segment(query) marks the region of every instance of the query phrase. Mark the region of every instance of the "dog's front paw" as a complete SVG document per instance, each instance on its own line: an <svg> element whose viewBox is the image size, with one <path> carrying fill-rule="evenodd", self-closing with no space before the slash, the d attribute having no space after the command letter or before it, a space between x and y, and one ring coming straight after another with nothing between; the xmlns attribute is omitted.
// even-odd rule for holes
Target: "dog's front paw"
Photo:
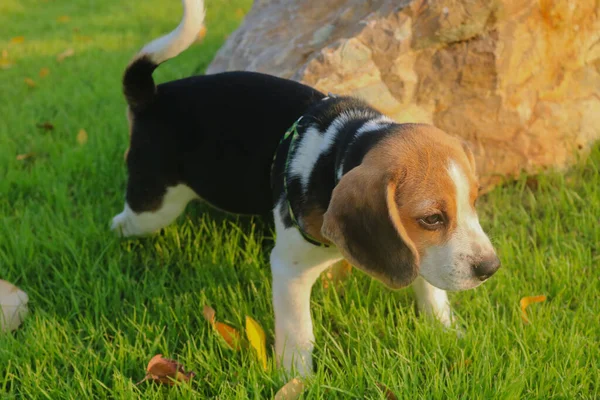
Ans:
<svg viewBox="0 0 600 400"><path fill-rule="evenodd" d="M310 349L298 349L287 351L284 352L281 362L286 372L291 376L299 375L305 377L313 374L312 353L312 345Z"/></svg>
<svg viewBox="0 0 600 400"><path fill-rule="evenodd" d="M111 230L115 231L119 236L126 237L131 236L135 234L135 228L126 210L121 213L115 216L112 220L111 226Z"/></svg>

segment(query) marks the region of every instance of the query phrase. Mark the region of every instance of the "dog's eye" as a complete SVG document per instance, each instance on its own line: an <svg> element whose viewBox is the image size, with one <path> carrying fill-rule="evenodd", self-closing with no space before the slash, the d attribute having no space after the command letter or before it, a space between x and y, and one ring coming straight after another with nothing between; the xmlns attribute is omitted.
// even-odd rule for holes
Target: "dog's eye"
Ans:
<svg viewBox="0 0 600 400"><path fill-rule="evenodd" d="M434 230L440 228L444 223L444 218L442 214L438 213L421 218L419 221L420 225L427 229L432 230Z"/></svg>

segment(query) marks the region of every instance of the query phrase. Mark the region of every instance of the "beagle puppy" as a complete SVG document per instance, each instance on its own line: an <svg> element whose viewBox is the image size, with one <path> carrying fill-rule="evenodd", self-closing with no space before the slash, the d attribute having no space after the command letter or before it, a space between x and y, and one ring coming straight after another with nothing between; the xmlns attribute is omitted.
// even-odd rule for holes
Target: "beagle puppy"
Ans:
<svg viewBox="0 0 600 400"><path fill-rule="evenodd" d="M175 31L146 45L126 70L124 78L124 92L128 102L131 137L127 162L129 175L124 212L113 218L113 229L126 236L151 233L171 223L192 199L201 199L221 209L236 213L260 214L273 211L277 239L270 257L275 318L275 343L277 359L289 371L294 370L303 375L311 374L314 339L310 309L311 287L325 268L343 259L394 289L413 285L419 309L450 327L452 319L446 291L476 288L501 266L492 244L480 226L475 209L478 187L473 156L466 144L432 126L421 124L398 124L361 101L350 97L327 97L301 84L264 75L238 72L190 78L155 86L151 74L158 64L178 54L192 43L204 19L202 0L184 0L184 19Z"/></svg>
<svg viewBox="0 0 600 400"><path fill-rule="evenodd" d="M457 291L474 288L493 275L501 264L489 239L480 226L475 209L478 187L473 155L465 143L432 126L423 124L398 124L358 99L346 97L328 97L313 105L289 130L277 151L272 173L274 189L276 240L270 259L273 281L276 351L287 369L294 368L301 373L311 373L314 338L310 310L311 286L327 267L344 258L353 265L392 288L398 289L412 284L420 312L434 316L448 327L453 323L446 290Z"/></svg>

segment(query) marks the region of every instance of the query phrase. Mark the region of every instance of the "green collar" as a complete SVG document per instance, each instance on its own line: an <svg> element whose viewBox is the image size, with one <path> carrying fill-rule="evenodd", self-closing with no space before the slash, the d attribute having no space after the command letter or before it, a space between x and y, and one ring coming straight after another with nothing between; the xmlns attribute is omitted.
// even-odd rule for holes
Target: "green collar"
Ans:
<svg viewBox="0 0 600 400"><path fill-rule="evenodd" d="M297 220L288 197L288 169L290 162L290 154L293 152L296 141L299 136L297 126L302 118L301 116L285 133L279 143L278 148L276 151L273 159L272 168L273 169L279 148L287 141L289 140L289 145L284 166L283 175L283 184L285 200L293 226L298 230L305 240L314 245L321 247L331 247L327 244L321 242L302 229Z"/></svg>

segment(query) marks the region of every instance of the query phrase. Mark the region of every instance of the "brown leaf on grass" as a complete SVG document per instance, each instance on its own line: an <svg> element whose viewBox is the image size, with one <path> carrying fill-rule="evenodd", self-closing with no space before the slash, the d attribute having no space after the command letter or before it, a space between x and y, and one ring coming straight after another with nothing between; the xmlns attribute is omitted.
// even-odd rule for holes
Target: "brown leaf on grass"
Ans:
<svg viewBox="0 0 600 400"><path fill-rule="evenodd" d="M520 305L522 313L521 315L522 319L525 323L529 323L530 322L527 316L526 309L529 305L534 303L543 302L547 299L545 295L540 295L538 296L531 296L523 297L520 301Z"/></svg>
<svg viewBox="0 0 600 400"><path fill-rule="evenodd" d="M193 372L186 372L183 367L183 365L173 360L162 357L162 354L157 354L148 363L146 376L139 382L135 384L137 385L149 379L159 383L171 385L181 382L188 382L196 374Z"/></svg>
<svg viewBox="0 0 600 400"><path fill-rule="evenodd" d="M449 372L451 372L456 369L461 368L465 368L471 365L472 364L472 360L468 359L464 359L466 360L455 363L450 366Z"/></svg>
<svg viewBox="0 0 600 400"><path fill-rule="evenodd" d="M56 58L58 62L61 62L66 58L73 56L75 53L74 49L73 48L69 48L58 54Z"/></svg>
<svg viewBox="0 0 600 400"><path fill-rule="evenodd" d="M245 15L246 14L244 10L240 8L237 8L235 12L235 16L238 18L243 18Z"/></svg>
<svg viewBox="0 0 600 400"><path fill-rule="evenodd" d="M51 122L45 121L45 122L37 124L36 126L41 129L45 131L50 131L54 130L54 126Z"/></svg>
<svg viewBox="0 0 600 400"><path fill-rule="evenodd" d="M381 383L377 382L376 385L384 394L387 400L398 400L397 396L385 385Z"/></svg>
<svg viewBox="0 0 600 400"><path fill-rule="evenodd" d="M42 78L48 76L50 72L49 68L45 67L42 67L39 72L39 76L42 77Z"/></svg>
<svg viewBox="0 0 600 400"><path fill-rule="evenodd" d="M10 39L10 43L15 44L23 43L25 39L25 37L23 36L17 36Z"/></svg>
<svg viewBox="0 0 600 400"><path fill-rule="evenodd" d="M0 58L0 69L1 69L5 70L10 68L14 65L13 62L6 58Z"/></svg>
<svg viewBox="0 0 600 400"><path fill-rule="evenodd" d="M233 350L239 350L240 346L240 335L238 331L234 328L224 323L218 322L214 322L213 325L219 334L225 341Z"/></svg>
<svg viewBox="0 0 600 400"><path fill-rule="evenodd" d="M80 129L77 135L77 141L80 145L84 145L88 140L88 136L87 132L83 129Z"/></svg>
<svg viewBox="0 0 600 400"><path fill-rule="evenodd" d="M29 299L27 294L14 285L6 281L0 279L0 332L5 331L12 331L17 329L20 325L28 312L27 305Z"/></svg>
<svg viewBox="0 0 600 400"><path fill-rule="evenodd" d="M70 21L70 17L66 15L62 15L64 16L59 16L56 20L61 23L65 23Z"/></svg>
<svg viewBox="0 0 600 400"><path fill-rule="evenodd" d="M34 158L36 154L34 152L30 152L28 153L20 154L16 156L16 160L21 161L32 159Z"/></svg>
<svg viewBox="0 0 600 400"><path fill-rule="evenodd" d="M8 59L8 50L4 49L3 48L1 55L1 59Z"/></svg>
<svg viewBox="0 0 600 400"><path fill-rule="evenodd" d="M28 85L26 86L32 87L32 88L36 86L36 84L34 80L30 78L24 78L24 82Z"/></svg>
<svg viewBox="0 0 600 400"><path fill-rule="evenodd" d="M322 275L321 280L323 288L327 289L331 285L332 285L341 297L346 293L343 287L343 283L348 279L352 272L352 266L347 260L343 260L336 263L332 266Z"/></svg>
<svg viewBox="0 0 600 400"><path fill-rule="evenodd" d="M214 324L215 320L215 316L216 314L215 310L211 307L207 305L204 305L203 310L203 315L206 320L212 324Z"/></svg>
<svg viewBox="0 0 600 400"><path fill-rule="evenodd" d="M283 386L280 389L274 396L274 400L295 400L299 398L305 388L304 382L299 378L294 378L288 382Z"/></svg>
<svg viewBox="0 0 600 400"><path fill-rule="evenodd" d="M238 331L234 328L224 323L216 321L216 311L211 307L206 304L203 308L203 316L215 329L228 345L231 349L235 350L239 350L240 344L240 335Z"/></svg>

